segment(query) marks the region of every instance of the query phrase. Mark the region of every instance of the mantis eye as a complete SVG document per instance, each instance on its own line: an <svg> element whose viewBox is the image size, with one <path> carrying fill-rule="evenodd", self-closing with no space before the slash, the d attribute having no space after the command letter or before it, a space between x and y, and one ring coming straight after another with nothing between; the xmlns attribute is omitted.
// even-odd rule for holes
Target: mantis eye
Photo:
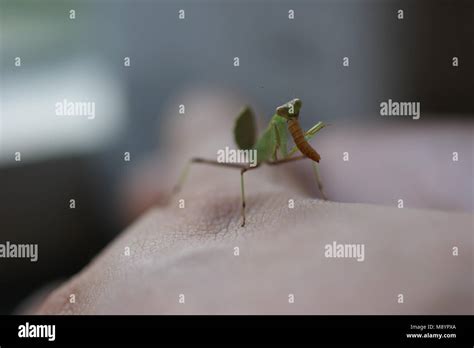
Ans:
<svg viewBox="0 0 474 348"><path fill-rule="evenodd" d="M298 118L300 109L300 105L296 104L290 103L287 108L287 118Z"/></svg>
<svg viewBox="0 0 474 348"><path fill-rule="evenodd" d="M288 110L287 106L284 105L284 106L277 107L276 112L278 115L284 117L288 117Z"/></svg>
<svg viewBox="0 0 474 348"><path fill-rule="evenodd" d="M276 113L280 116L284 117L288 119L290 118L294 118L298 117L301 106L301 100L299 99L295 99L281 106L276 109Z"/></svg>
<svg viewBox="0 0 474 348"><path fill-rule="evenodd" d="M302 104L301 100L297 98L294 98L289 104L289 111L290 117L293 113L294 114L298 115L300 111Z"/></svg>

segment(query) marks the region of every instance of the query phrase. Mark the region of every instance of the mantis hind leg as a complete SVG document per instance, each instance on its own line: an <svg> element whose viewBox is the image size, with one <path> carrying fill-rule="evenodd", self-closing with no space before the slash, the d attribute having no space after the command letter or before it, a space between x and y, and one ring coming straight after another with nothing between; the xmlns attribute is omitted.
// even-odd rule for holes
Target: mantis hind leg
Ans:
<svg viewBox="0 0 474 348"><path fill-rule="evenodd" d="M323 199L326 201L328 200L324 190L319 171L317 167L317 163L312 161L312 164L315 177L318 187L319 190Z"/></svg>
<svg viewBox="0 0 474 348"><path fill-rule="evenodd" d="M245 194L244 179L244 173L248 171L253 169L258 168L258 164L256 167L246 167L241 169L241 203L242 201L241 210L241 214L242 222L241 227L244 227L246 222L246 214L245 216L246 208Z"/></svg>
<svg viewBox="0 0 474 348"><path fill-rule="evenodd" d="M248 168L247 166L242 164L228 163L222 163L214 160L210 160L202 158L191 158L187 163L183 169L178 180L177 184L173 187L172 191L172 195L176 194L176 193L180 192L188 176L190 170L191 164L195 163L199 163L230 168L234 168L239 169Z"/></svg>
<svg viewBox="0 0 474 348"><path fill-rule="evenodd" d="M201 158L192 158L186 165L183 169L177 184L175 186L172 191L172 195L176 195L180 191L186 180L188 176L190 169L192 163L199 163L230 168L240 169L241 175L241 212L242 222L241 227L244 227L246 222L245 208L246 204L245 199L244 176L244 173L249 170L257 168L259 166L254 167L250 167L246 165L242 164L226 163L222 163L214 160L210 160Z"/></svg>
<svg viewBox="0 0 474 348"><path fill-rule="evenodd" d="M324 200L328 200L327 196L325 193L321 178L317 167L317 163L313 161L311 161L313 168L313 170L318 187L322 197ZM302 155L303 156L290 157L280 160L267 162L267 164L272 165L278 165L286 163L300 160L308 158L306 156Z"/></svg>
<svg viewBox="0 0 474 348"><path fill-rule="evenodd" d="M241 214L242 222L241 227L244 227L246 222L245 208L246 206L245 198L244 179L244 173L249 169L244 168L242 169L241 170L241 201L242 205L241 208Z"/></svg>
<svg viewBox="0 0 474 348"><path fill-rule="evenodd" d="M176 194L181 191L182 187L184 184L189 173L191 164L192 164L192 161L188 161L182 171L179 177L178 181L173 188L171 194L172 196Z"/></svg>

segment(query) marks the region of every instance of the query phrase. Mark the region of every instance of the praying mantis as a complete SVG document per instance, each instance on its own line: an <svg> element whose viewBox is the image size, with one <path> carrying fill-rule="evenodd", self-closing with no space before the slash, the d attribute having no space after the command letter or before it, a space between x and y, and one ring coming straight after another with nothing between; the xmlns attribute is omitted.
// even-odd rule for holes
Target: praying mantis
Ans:
<svg viewBox="0 0 474 348"><path fill-rule="evenodd" d="M182 172L178 182L173 191L173 195L180 191L188 175L190 164L197 163L239 169L241 177L241 214L242 222L241 227L245 227L246 219L246 202L245 197L244 174L248 171L253 170L264 164L273 166L301 160L307 158L311 159L317 185L323 199L327 200L316 164L322 159L317 152L308 142L318 132L327 125L320 121L304 133L299 123L299 115L302 104L301 99L295 98L277 108L267 127L257 140L256 135L255 115L249 106L244 107L237 117L234 128L234 139L240 150L255 150L257 155L257 163L253 166L243 163L228 163L202 158L192 158ZM293 139L295 146L288 151L288 131ZM299 151L302 155L294 156Z"/></svg>

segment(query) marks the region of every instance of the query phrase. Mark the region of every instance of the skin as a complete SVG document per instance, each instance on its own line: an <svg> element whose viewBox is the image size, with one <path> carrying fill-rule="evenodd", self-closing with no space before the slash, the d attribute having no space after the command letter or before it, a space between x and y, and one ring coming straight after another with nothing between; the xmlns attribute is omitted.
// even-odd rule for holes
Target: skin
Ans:
<svg viewBox="0 0 474 348"><path fill-rule="evenodd" d="M248 226L240 228L240 190L237 171L196 165L178 198L185 199L186 209L179 209L176 203L162 206L185 159L194 156L213 157L217 149L232 143L233 116L237 113L242 103L224 95L202 93L179 97L194 114L186 120L169 117L166 145L174 154L165 162L152 158L137 166L136 173L123 183L123 216L132 224L82 271L51 292L48 297L29 311L42 314L264 314L472 314L473 288L472 267L473 231L471 167L469 153L472 125L429 126L421 128L385 128L382 136L379 128L335 127L314 138L322 155L321 170L331 201L325 202L315 198L314 180L308 161L281 166L277 169L266 166L248 175ZM365 244L365 261L324 258L324 246L333 241ZM449 152L453 147L464 155L460 166L440 165L442 148ZM374 157L363 157L368 150L388 156L378 158L374 169ZM404 196L407 208L396 209L396 197ZM341 153L349 148L352 157L348 164L342 161ZM213 137L203 136L209 124L213 124ZM459 256L452 256L452 245L460 246ZM180 292L186 295L185 305L177 303ZM295 304L288 304L288 293L295 294ZM397 304L398 293L404 293L404 304ZM295 199L295 209L288 209L288 199ZM123 256L126 245L131 248L131 256ZM68 300L73 292L77 302L71 305ZM240 256L234 256L234 246L240 247ZM423 167L433 176L424 176Z"/></svg>

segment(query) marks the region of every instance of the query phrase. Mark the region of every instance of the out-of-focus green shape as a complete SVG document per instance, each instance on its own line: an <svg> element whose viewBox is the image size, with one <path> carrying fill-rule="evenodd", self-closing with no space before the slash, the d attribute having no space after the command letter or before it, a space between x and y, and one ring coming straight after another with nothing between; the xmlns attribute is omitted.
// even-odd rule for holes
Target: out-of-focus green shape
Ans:
<svg viewBox="0 0 474 348"><path fill-rule="evenodd" d="M240 149L250 149L254 146L256 139L256 130L255 117L253 112L250 107L246 106L237 117L234 129L234 135L235 141Z"/></svg>

